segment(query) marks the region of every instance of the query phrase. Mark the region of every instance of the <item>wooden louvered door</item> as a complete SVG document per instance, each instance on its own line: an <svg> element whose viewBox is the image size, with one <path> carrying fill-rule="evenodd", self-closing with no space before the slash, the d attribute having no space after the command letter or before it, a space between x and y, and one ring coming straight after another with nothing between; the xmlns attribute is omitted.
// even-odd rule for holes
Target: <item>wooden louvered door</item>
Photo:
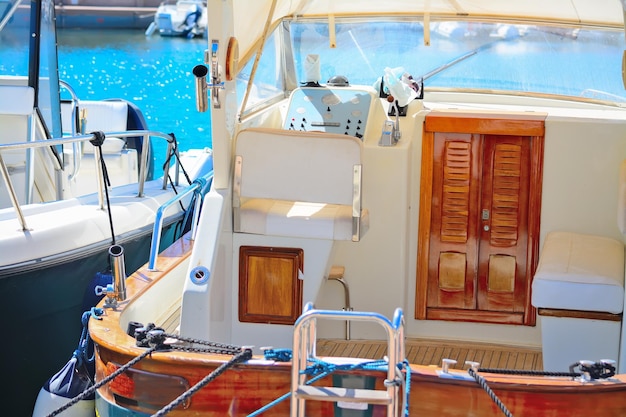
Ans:
<svg viewBox="0 0 626 417"><path fill-rule="evenodd" d="M416 300L416 318L534 325L534 311L530 303L530 287L537 260L541 183L541 163L543 152L543 121L531 120L526 126L511 126L499 119L448 119L437 117L426 121L423 147L417 295Z"/></svg>
<svg viewBox="0 0 626 417"><path fill-rule="evenodd" d="M478 166L476 159L479 154L480 141L471 134L447 133L435 133L433 169L435 174L432 182L433 194L428 275L428 307L435 308L476 309L476 281L475 276L478 269L478 245L474 244L479 240L476 220L479 215L479 197L480 185L477 173L471 174Z"/></svg>
<svg viewBox="0 0 626 417"><path fill-rule="evenodd" d="M483 157L482 190L480 203L479 247L477 309L484 311L524 313L527 291L527 250L529 186L529 153L530 141L518 136L484 136L483 141Z"/></svg>

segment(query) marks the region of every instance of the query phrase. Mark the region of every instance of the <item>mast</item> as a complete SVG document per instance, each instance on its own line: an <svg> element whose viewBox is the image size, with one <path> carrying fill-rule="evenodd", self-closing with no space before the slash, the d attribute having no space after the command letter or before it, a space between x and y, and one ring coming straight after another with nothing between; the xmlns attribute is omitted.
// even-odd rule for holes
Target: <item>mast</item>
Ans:
<svg viewBox="0 0 626 417"><path fill-rule="evenodd" d="M41 24L42 0L31 0L30 15L30 31L29 56L28 85L34 89L34 108L38 107L39 79L40 56L41 36Z"/></svg>

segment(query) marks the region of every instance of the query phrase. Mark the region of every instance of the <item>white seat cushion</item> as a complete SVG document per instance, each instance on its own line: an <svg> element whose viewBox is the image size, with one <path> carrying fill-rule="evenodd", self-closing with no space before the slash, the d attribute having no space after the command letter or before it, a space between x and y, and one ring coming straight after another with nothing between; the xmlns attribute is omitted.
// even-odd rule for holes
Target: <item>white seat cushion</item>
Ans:
<svg viewBox="0 0 626 417"><path fill-rule="evenodd" d="M565 232L551 232L546 237L532 285L532 304L538 308L562 309L569 310L603 312L618 314L623 311L624 295L624 245L620 241L605 237Z"/></svg>
<svg viewBox="0 0 626 417"><path fill-rule="evenodd" d="M128 117L128 103L120 100L100 100L96 101L88 100L81 100L79 103L79 108L81 112L85 109L85 133L97 131L110 132L122 132L127 131ZM71 103L63 102L61 107L62 111L62 124L64 133L70 134L72 123L72 110Z"/></svg>
<svg viewBox="0 0 626 417"><path fill-rule="evenodd" d="M255 198L247 200L240 205L240 228L248 233L294 237L300 237L304 236L312 238L340 240L352 240L352 207L345 205L301 202ZM367 230L369 217L367 210L363 210L361 217L361 235Z"/></svg>

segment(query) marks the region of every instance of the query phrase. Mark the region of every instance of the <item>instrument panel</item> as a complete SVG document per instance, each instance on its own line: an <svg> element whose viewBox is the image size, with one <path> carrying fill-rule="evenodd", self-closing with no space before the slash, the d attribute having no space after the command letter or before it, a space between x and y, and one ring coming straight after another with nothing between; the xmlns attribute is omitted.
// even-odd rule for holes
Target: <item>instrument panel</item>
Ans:
<svg viewBox="0 0 626 417"><path fill-rule="evenodd" d="M284 129L291 130L328 132L329 133L351 135L361 139L363 138L372 101L372 94L367 91L347 88L311 87L302 87L292 92L284 125Z"/></svg>

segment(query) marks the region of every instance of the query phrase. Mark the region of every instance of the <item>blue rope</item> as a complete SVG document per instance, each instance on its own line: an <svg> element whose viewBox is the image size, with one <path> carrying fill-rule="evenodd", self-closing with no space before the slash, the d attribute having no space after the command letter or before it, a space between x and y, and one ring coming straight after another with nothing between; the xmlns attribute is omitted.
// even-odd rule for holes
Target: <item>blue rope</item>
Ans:
<svg viewBox="0 0 626 417"><path fill-rule="evenodd" d="M269 403L252 413L246 417L254 417L268 410L291 396L291 392L289 392ZM309 385L318 380L330 374L325 372L314 377L307 381L306 384ZM305 371L301 371L301 373L305 373L306 369Z"/></svg>
<svg viewBox="0 0 626 417"><path fill-rule="evenodd" d="M409 404L411 375L411 371L410 364L406 358L402 363L402 367L400 368L404 367L406 371L405 374L406 375L405 382L405 404L404 415L408 417L409 415Z"/></svg>
<svg viewBox="0 0 626 417"><path fill-rule="evenodd" d="M95 353L89 358L88 353L90 338L88 330L88 323L90 318L93 317L98 320L102 320L100 316L103 314L103 309L94 307L93 306L90 310L86 311L82 314L81 321L83 327L82 330L81 335L77 349L73 353L73 357L77 358L77 363L76 368L80 367L83 363L88 364L92 363L95 359Z"/></svg>
<svg viewBox="0 0 626 417"><path fill-rule="evenodd" d="M388 363L383 360L377 360L353 364L334 364L314 358L308 360L314 364L299 372L313 377L306 382L307 386L321 379L338 370L343 370L350 371L359 369L380 371L387 372L388 368ZM266 349L264 352L265 358L269 360L283 361L285 362L291 360L292 355L292 351L288 349ZM409 401L411 372L409 363L406 359L397 365L398 369L406 368L406 385L404 415L408 417L409 413ZM267 404L246 417L255 417L263 413L291 396L291 392L289 392Z"/></svg>
<svg viewBox="0 0 626 417"><path fill-rule="evenodd" d="M291 393L289 392L288 392L275 400L267 404L261 408L250 414L246 417L255 417L263 413L276 405L290 397Z"/></svg>
<svg viewBox="0 0 626 417"><path fill-rule="evenodd" d="M350 371L358 369L381 371L387 371L387 362L383 360L378 360L353 364L334 364L318 359L313 358L308 360L314 363L312 365L307 367L302 373L309 375L319 372L324 372L331 373L337 370L343 370Z"/></svg>
<svg viewBox="0 0 626 417"><path fill-rule="evenodd" d="M292 351L289 349L265 349L264 352L265 359L269 360L273 360L279 362L287 362L291 361L292 357Z"/></svg>

